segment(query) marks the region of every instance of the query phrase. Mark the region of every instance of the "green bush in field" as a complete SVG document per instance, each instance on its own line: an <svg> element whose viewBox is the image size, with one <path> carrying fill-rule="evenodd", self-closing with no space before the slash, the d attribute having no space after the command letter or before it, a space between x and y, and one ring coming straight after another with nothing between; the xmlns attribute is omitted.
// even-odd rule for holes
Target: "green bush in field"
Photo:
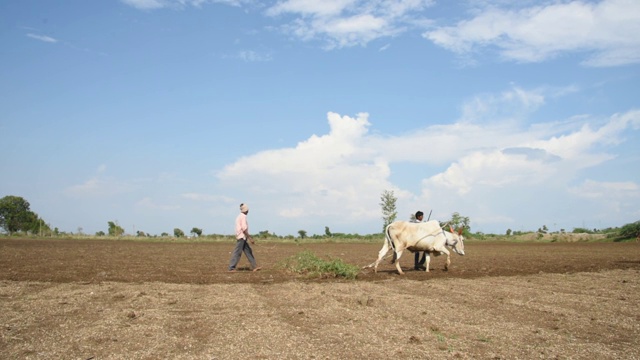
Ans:
<svg viewBox="0 0 640 360"><path fill-rule="evenodd" d="M616 241L629 240L640 239L640 221L635 222L626 224L620 228L620 230L615 234L617 238Z"/></svg>
<svg viewBox="0 0 640 360"><path fill-rule="evenodd" d="M281 266L287 270L295 273L308 275L310 277L343 277L347 279L355 279L360 270L357 266L345 263L340 259L322 260L310 251L304 251L283 260Z"/></svg>

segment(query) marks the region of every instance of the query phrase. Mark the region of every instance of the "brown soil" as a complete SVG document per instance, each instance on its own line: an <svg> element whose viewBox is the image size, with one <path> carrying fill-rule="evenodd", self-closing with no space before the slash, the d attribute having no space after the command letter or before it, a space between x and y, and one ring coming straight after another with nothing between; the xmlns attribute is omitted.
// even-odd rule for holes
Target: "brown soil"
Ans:
<svg viewBox="0 0 640 360"><path fill-rule="evenodd" d="M264 242L254 246L254 253L263 271L251 272L244 257L236 274L225 271L233 243L152 243L120 241L0 239L0 359L159 359L230 359L250 357L263 359L408 358L519 359L540 358L605 359L640 358L640 243L466 243L466 257L452 254L450 271L443 271L444 256L432 258L430 273L412 270L413 254L406 254L400 259L406 274L400 277L387 259L376 274L365 268L355 281L332 279L309 280L276 267L285 258L307 249L321 257L337 258L362 267L374 261L382 244L288 244Z"/></svg>

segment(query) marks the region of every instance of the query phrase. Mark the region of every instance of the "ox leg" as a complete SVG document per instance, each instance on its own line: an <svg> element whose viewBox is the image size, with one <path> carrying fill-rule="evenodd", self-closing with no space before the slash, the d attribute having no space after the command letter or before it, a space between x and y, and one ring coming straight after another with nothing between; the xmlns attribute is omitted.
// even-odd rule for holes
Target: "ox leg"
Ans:
<svg viewBox="0 0 640 360"><path fill-rule="evenodd" d="M444 247L441 251L441 252L446 254L446 261L444 270L447 271L450 265L450 252L445 248Z"/></svg>
<svg viewBox="0 0 640 360"><path fill-rule="evenodd" d="M395 264L399 274L403 275L404 273L401 268L399 262L401 256L404 250L405 249L396 250L396 252L397 256Z"/></svg>
<svg viewBox="0 0 640 360"><path fill-rule="evenodd" d="M381 250L380 249L379 254L374 266L374 272L378 273L377 272L377 268L379 264L382 260L389 250L390 249L388 241L385 241L383 246Z"/></svg>
<svg viewBox="0 0 640 360"><path fill-rule="evenodd" d="M425 262L426 269L424 270L427 272L429 272L430 260L430 254L429 252L425 252L426 259Z"/></svg>

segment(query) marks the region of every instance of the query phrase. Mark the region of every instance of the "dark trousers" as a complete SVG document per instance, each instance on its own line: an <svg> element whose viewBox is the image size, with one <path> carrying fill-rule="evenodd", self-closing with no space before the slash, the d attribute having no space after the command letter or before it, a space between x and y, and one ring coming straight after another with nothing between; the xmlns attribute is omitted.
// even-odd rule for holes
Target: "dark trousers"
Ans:
<svg viewBox="0 0 640 360"><path fill-rule="evenodd" d="M413 255L415 256L414 263L414 268L419 268L419 267L424 265L426 261L426 252L422 252L422 259L420 259L420 252L418 251Z"/></svg>
<svg viewBox="0 0 640 360"><path fill-rule="evenodd" d="M238 239L232 254L229 266L229 270L234 270L238 263L243 252L244 252L251 265L252 270L257 267L256 261L253 255L252 250L249 244L246 239Z"/></svg>

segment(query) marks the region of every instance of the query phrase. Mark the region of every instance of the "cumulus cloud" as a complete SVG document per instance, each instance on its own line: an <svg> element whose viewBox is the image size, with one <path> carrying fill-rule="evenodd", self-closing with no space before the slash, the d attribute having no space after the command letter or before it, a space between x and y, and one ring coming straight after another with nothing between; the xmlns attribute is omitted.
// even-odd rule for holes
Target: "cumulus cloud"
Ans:
<svg viewBox="0 0 640 360"><path fill-rule="evenodd" d="M349 218L363 218L380 217L377 213L370 210L376 206L381 189L393 188L388 179L390 170L388 164L384 159L376 157L376 151L368 147L367 142L369 122L367 113L360 113L354 118L329 112L327 116L330 129L328 134L320 136L314 135L292 148L265 151L243 158L221 170L217 175L222 182L236 184L256 194L276 195L281 201L273 206L277 214L283 217L324 216L330 213L344 214Z"/></svg>
<svg viewBox="0 0 640 360"><path fill-rule="evenodd" d="M640 29L640 2L632 0L604 0L597 2L575 1L564 2L556 1L529 7L514 9L491 5L475 12L473 17L449 26L442 26L426 32L422 35L436 44L459 54L471 54L480 49L497 48L504 59L522 62L539 62L567 53L587 53L588 57L583 64L590 66L611 66L640 63L640 40L636 35Z"/></svg>
<svg viewBox="0 0 640 360"><path fill-rule="evenodd" d="M601 145L617 145L622 140L621 133L640 118L640 111L630 111L624 114L616 114L605 120L604 124L594 130L590 124L584 124L578 128L568 131L562 126L557 127L551 126L546 127L546 133L532 133L527 140L527 131L509 136L496 148L492 148L487 142L485 150L470 152L451 164L446 170L423 181L426 188L440 188L456 190L459 194L464 194L472 190L474 186L502 187L508 185L516 186L554 181L565 181L579 169L598 165L605 161L612 159L614 155L607 152L606 147L601 149ZM561 130L563 134L553 134ZM504 143L510 144L505 148Z"/></svg>
<svg viewBox="0 0 640 360"><path fill-rule="evenodd" d="M634 127L640 119L640 111L634 110L606 118L580 116L561 122L539 122L532 125L516 116L487 122L472 122L468 113L458 121L450 124L431 125L410 133L385 136L370 132L369 114L363 113L352 117L330 112L327 116L328 134L312 136L293 147L264 151L242 158L219 171L216 176L224 184L234 184L256 199L279 199L267 205L276 217L300 220L306 217L325 218L330 223L379 219L379 197L383 190L394 189L400 207L413 210L426 204L437 205L441 216L456 211L475 215L477 222L506 221L517 198L531 197L530 201L549 201L551 194L567 196L569 185L582 169L595 166L614 158L613 148L625 139L620 135ZM538 90L513 89L489 98L488 107L507 105L526 118L529 111L543 105L546 94ZM415 193L394 185L391 179L393 165L413 163L415 182L421 184L421 190ZM482 106L481 114L495 111Z"/></svg>

